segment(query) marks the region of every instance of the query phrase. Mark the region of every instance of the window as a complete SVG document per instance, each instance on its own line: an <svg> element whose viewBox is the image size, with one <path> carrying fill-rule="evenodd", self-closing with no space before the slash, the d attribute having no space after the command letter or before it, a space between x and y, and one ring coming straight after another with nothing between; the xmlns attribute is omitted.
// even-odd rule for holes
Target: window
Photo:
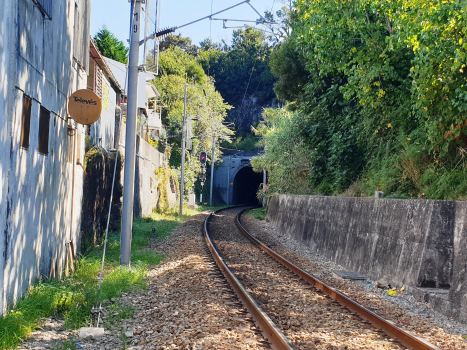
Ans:
<svg viewBox="0 0 467 350"><path fill-rule="evenodd" d="M24 94L23 101L22 121L21 128L21 138L20 143L21 147L28 149L29 147L30 125L31 111L32 103L32 99Z"/></svg>
<svg viewBox="0 0 467 350"><path fill-rule="evenodd" d="M37 3L42 12L50 19L52 19L52 0L36 0Z"/></svg>
<svg viewBox="0 0 467 350"><path fill-rule="evenodd" d="M48 110L41 106L40 110L39 131L39 136L38 151L43 154L48 154L49 129L50 119L50 113Z"/></svg>

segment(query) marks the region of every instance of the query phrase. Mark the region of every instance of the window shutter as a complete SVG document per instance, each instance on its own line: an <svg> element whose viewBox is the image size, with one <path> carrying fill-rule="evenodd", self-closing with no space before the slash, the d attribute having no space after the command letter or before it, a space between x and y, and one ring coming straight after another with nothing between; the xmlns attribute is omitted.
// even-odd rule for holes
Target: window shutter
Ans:
<svg viewBox="0 0 467 350"><path fill-rule="evenodd" d="M38 150L39 152L44 154L48 154L49 132L50 117L50 113L48 110L41 106L40 110L39 131L39 137Z"/></svg>
<svg viewBox="0 0 467 350"><path fill-rule="evenodd" d="M23 101L22 121L21 130L21 139L20 143L21 147L25 148L29 148L30 123L31 111L32 103L32 99L24 94Z"/></svg>

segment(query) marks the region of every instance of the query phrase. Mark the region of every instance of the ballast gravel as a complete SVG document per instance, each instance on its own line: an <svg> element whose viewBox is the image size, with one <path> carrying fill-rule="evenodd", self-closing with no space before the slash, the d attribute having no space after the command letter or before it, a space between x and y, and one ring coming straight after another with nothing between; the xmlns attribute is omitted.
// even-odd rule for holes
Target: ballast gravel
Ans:
<svg viewBox="0 0 467 350"><path fill-rule="evenodd" d="M297 350L324 349L342 350L347 349L406 349L401 345L339 304L315 289L308 283L297 276L249 241L237 228L232 226L239 209L225 210L214 217L210 226L214 242L224 260L233 272L260 306L289 340Z"/></svg>
<svg viewBox="0 0 467 350"><path fill-rule="evenodd" d="M333 271L345 269L345 267L336 264L326 259L322 255L274 228L270 223L263 220L258 220L247 214L242 217L243 225L261 241L286 258L331 286L339 290L365 306L371 308L377 313L401 326L405 329L421 337L442 349L457 350L467 349L467 341L464 337L467 333L467 325L449 319L445 316L433 310L430 304L417 300L411 295L407 293L399 293L394 296L388 295L388 290L376 287L376 281L363 285L358 285L350 281L334 277Z"/></svg>
<svg viewBox="0 0 467 350"><path fill-rule="evenodd" d="M152 241L149 248L167 256L161 263L150 270L148 278L148 288L139 292L124 294L120 297L105 303L104 336L99 338L78 339L78 331L65 330L63 320L51 318L45 320L41 329L35 331L30 339L26 340L18 349L65 349L64 341L72 342L76 349L226 349L268 349L269 346L247 313L243 308L216 267L206 247L202 233L202 229L207 213L203 213L189 219L172 232L172 236ZM364 287L332 277L332 271L343 268L328 261L323 257L277 231L267 223L246 215L243 221L247 227L274 249L324 281L365 305L373 308L380 314L392 320L443 349L467 349L467 343L461 335L467 334L467 327L433 312L428 304L416 301L406 294L389 297L386 291L371 287ZM113 302L135 310L134 316L115 325L111 323L110 306ZM351 345L327 349L354 349ZM362 349L372 349L362 344ZM316 343L314 348L318 349L320 344Z"/></svg>

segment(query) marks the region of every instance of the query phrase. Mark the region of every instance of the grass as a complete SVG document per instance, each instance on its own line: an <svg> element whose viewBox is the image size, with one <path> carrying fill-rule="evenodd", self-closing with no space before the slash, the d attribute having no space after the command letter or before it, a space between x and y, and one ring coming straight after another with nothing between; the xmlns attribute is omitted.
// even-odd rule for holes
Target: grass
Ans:
<svg viewBox="0 0 467 350"><path fill-rule="evenodd" d="M249 215L250 214L255 218L260 220L264 220L266 219L267 211L267 207L262 207L264 208L253 209L248 211Z"/></svg>
<svg viewBox="0 0 467 350"><path fill-rule="evenodd" d="M15 349L35 329L39 328L42 319L52 316L64 319L67 328L78 328L90 323L90 310L97 300L97 294L101 264L103 246L102 241L99 245L89 246L83 249L83 255L76 265L76 270L71 277L59 279L39 281L30 288L26 296L18 303L14 309L6 313L5 317L0 318L0 349ZM177 212L155 213L146 218L135 218L133 225L132 250L132 263L130 267L119 266L120 246L120 236L115 233L109 234L100 301L116 297L126 292L143 289L147 286L144 278L150 265L158 264L164 257L146 248L151 238L162 238L168 236L172 230L189 217L199 212L188 209L183 216L179 216ZM118 323L122 318L131 317L132 310L122 309L116 313L121 316L112 318ZM156 237L152 233L152 228L156 228ZM68 344L63 343L65 350Z"/></svg>

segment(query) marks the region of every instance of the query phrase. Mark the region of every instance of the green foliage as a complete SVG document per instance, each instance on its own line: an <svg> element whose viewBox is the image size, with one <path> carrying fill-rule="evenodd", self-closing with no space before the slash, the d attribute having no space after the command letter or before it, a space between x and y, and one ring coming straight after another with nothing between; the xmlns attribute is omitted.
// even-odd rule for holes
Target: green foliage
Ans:
<svg viewBox="0 0 467 350"><path fill-rule="evenodd" d="M125 47L124 43L116 38L114 34L109 31L104 25L101 30L97 32L93 39L96 45L100 52L103 56L107 57L119 62L126 64L128 60L128 54L129 48Z"/></svg>
<svg viewBox="0 0 467 350"><path fill-rule="evenodd" d="M266 109L263 115L264 120L255 130L257 134L262 135L265 140L267 152L260 156L254 157L251 161L254 171L261 172L265 169L269 175L269 193L310 193L312 189L309 179L313 169L310 150L305 143L304 137L300 137L300 132L298 124L293 122L293 118L299 114L292 114L285 110Z"/></svg>
<svg viewBox="0 0 467 350"><path fill-rule="evenodd" d="M191 39L189 38L182 37L181 34L175 35L172 34L165 37L160 41L159 45L159 49L161 52L166 51L170 49L178 49L183 51L192 56L196 56L198 49L196 45L193 45Z"/></svg>
<svg viewBox="0 0 467 350"><path fill-rule="evenodd" d="M202 67L193 56L177 48L171 48L161 53L160 62L162 75L154 83L161 95L162 104L168 107L163 110L162 121L167 131L167 144L170 149L169 162L170 167L178 168L181 164L181 139L184 109L185 85L203 85L206 97L201 87L187 86L187 97L186 110L188 135L191 136L193 148L191 152L187 151L185 169L185 194L193 188L200 168L198 158L199 152L212 149L212 137L216 134L215 160L220 158L219 142L230 141L231 131L223 124L230 106L224 102L222 97L216 89L213 80L206 75Z"/></svg>
<svg viewBox="0 0 467 350"><path fill-rule="evenodd" d="M263 150L263 144L260 137L254 135L250 133L243 135L238 132L236 138L231 142L225 142L221 145L223 148L230 149L243 150L252 151Z"/></svg>
<svg viewBox="0 0 467 350"><path fill-rule="evenodd" d="M301 53L295 49L295 37L289 37L281 44L277 50L272 53L269 65L272 73L278 80L274 86L274 91L279 99L292 102L303 99L302 98L305 86L309 83L308 74L309 74L306 68L307 61Z"/></svg>
<svg viewBox="0 0 467 350"><path fill-rule="evenodd" d="M266 219L267 211L267 207L265 207L263 208L253 209L248 211L248 213L252 215L255 219L261 220L265 220Z"/></svg>
<svg viewBox="0 0 467 350"><path fill-rule="evenodd" d="M464 198L466 189L462 177L465 171L464 160L467 146L466 91L466 73L467 45L464 40L467 27L467 5L456 1L362 0L345 1L297 0L291 16L293 33L273 55L271 62L272 72L277 76L276 93L290 102L288 109L297 111L279 123L270 123L266 117L262 132L268 153L278 153L264 156L256 161L259 168L270 169L270 191L326 194L373 195L375 190L382 190L388 195L396 197L452 199ZM290 161L292 152L304 155L302 160L311 170L302 177L298 176L298 162ZM302 56L308 73L299 80L295 71L295 64ZM286 183L287 177L293 182L304 181L307 185Z"/></svg>

